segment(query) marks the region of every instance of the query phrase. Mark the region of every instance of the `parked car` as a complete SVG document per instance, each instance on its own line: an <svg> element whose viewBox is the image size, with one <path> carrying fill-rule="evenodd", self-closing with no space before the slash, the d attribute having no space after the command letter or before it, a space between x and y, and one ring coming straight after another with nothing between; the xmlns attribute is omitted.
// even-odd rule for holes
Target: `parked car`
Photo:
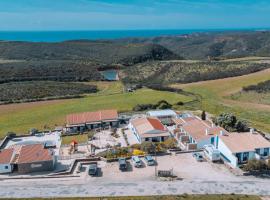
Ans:
<svg viewBox="0 0 270 200"><path fill-rule="evenodd" d="M151 157L153 156L148 155L144 157L145 160L148 166L152 166L155 165L155 162L153 158Z"/></svg>
<svg viewBox="0 0 270 200"><path fill-rule="evenodd" d="M92 176L98 175L97 174L98 170L97 163L91 163L89 166L88 174Z"/></svg>
<svg viewBox="0 0 270 200"><path fill-rule="evenodd" d="M132 160L134 167L138 167L136 168L142 167L142 163L141 159L137 156L132 156Z"/></svg>
<svg viewBox="0 0 270 200"><path fill-rule="evenodd" d="M202 162L204 160L202 155L199 153L197 152L192 154L195 159L199 162Z"/></svg>
<svg viewBox="0 0 270 200"><path fill-rule="evenodd" d="M123 171L126 170L127 170L127 163L125 158L119 158L118 162L119 166L119 170Z"/></svg>

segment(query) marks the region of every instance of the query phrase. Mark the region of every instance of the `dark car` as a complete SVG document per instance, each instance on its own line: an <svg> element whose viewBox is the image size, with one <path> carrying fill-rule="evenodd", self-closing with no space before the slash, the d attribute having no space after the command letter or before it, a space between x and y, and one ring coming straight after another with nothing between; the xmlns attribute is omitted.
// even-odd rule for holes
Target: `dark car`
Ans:
<svg viewBox="0 0 270 200"><path fill-rule="evenodd" d="M199 153L194 153L192 154L195 159L199 162L202 162L204 160L202 155Z"/></svg>
<svg viewBox="0 0 270 200"><path fill-rule="evenodd" d="M93 176L97 175L98 170L97 165L97 163L93 163L89 165L88 174L92 176Z"/></svg>
<svg viewBox="0 0 270 200"><path fill-rule="evenodd" d="M125 158L119 158L118 162L119 166L119 170L123 171L126 170L127 170L127 163Z"/></svg>

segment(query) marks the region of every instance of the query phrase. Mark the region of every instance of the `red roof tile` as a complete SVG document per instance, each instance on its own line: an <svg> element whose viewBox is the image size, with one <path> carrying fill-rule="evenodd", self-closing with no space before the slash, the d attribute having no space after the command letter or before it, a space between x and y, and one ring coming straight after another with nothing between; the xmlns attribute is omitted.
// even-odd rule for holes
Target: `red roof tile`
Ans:
<svg viewBox="0 0 270 200"><path fill-rule="evenodd" d="M6 164L10 163L13 156L13 149L2 149L4 150L0 150L0 164Z"/></svg>
<svg viewBox="0 0 270 200"><path fill-rule="evenodd" d="M100 110L102 111L90 112L86 112L73 114L67 115L66 120L67 124L71 125L74 124L82 124L94 122L97 122L105 120L117 119L118 118L118 114L116 110Z"/></svg>
<svg viewBox="0 0 270 200"><path fill-rule="evenodd" d="M50 150L44 148L43 144L32 144L34 145L30 145L22 146L19 157L17 162L18 164L25 163L29 163L43 161L48 161L53 159L53 156Z"/></svg>

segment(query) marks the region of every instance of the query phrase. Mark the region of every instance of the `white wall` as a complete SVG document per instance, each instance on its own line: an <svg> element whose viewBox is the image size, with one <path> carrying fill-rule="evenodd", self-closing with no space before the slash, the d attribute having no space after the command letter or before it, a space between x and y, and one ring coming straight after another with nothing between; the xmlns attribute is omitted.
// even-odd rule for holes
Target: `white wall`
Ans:
<svg viewBox="0 0 270 200"><path fill-rule="evenodd" d="M211 144L211 138L206 138L208 139L201 140L201 141L197 143L197 148L200 149L201 149L205 146L203 145Z"/></svg>
<svg viewBox="0 0 270 200"><path fill-rule="evenodd" d="M0 173L8 173L12 172L12 165L10 164L0 164ZM6 166L7 168L8 169L5 168Z"/></svg>
<svg viewBox="0 0 270 200"><path fill-rule="evenodd" d="M224 156L228 159L230 163L229 164L234 167L237 167L238 166L237 162L238 164L238 160L229 149L223 142L219 137L218 139L218 149L221 153Z"/></svg>

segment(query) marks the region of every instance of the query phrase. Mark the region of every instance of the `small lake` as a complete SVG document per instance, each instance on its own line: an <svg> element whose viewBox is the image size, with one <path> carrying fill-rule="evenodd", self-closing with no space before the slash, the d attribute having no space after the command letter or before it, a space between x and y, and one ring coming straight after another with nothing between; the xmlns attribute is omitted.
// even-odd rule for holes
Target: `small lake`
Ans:
<svg viewBox="0 0 270 200"><path fill-rule="evenodd" d="M118 71L116 70L107 70L105 71L101 71L101 73L104 77L106 80L110 81L114 81L119 80L118 73Z"/></svg>

